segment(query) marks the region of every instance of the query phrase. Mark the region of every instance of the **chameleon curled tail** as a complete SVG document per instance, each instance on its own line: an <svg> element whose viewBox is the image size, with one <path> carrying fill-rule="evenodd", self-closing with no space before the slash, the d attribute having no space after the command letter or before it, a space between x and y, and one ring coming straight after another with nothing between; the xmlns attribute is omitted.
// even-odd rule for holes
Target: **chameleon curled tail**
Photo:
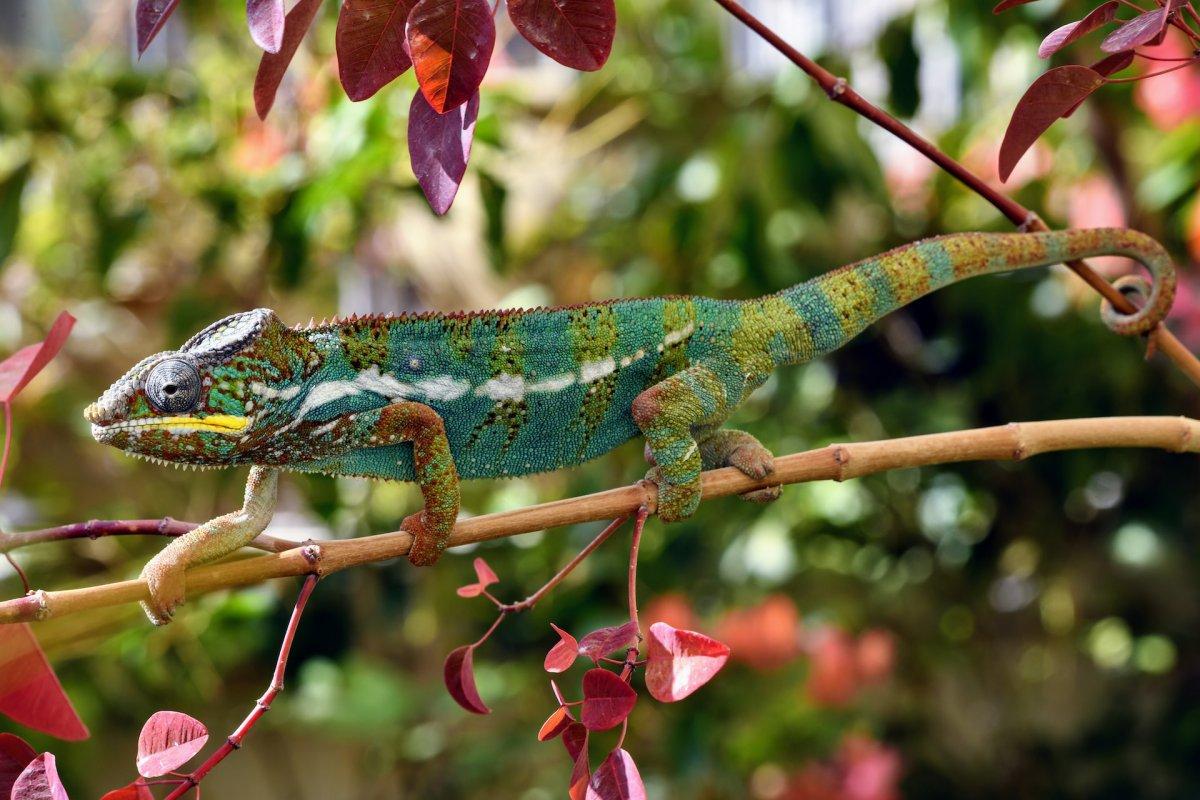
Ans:
<svg viewBox="0 0 1200 800"><path fill-rule="evenodd" d="M783 342L775 354L777 363L803 363L816 356L836 350L876 320L930 292L971 276L1044 266L1091 257L1117 255L1134 258L1153 275L1152 286L1137 276L1127 276L1115 284L1126 295L1140 295L1144 302L1138 310L1129 314L1120 313L1105 300L1101 308L1102 321L1115 332L1126 336L1149 333L1169 312L1174 296L1176 280L1173 264L1161 244L1143 233L1119 227L1030 233L968 233L943 236L907 245L833 271L756 302L771 310Z"/></svg>

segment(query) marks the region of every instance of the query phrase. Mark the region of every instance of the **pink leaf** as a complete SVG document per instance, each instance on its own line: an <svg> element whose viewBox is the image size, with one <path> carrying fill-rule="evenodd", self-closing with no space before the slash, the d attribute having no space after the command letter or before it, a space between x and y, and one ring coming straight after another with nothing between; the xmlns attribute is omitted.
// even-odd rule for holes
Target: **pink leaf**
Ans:
<svg viewBox="0 0 1200 800"><path fill-rule="evenodd" d="M560 641L553 646L546 656L544 662L544 669L551 673L561 673L568 669L575 661L579 653L577 640L570 634L551 622L551 626L560 637Z"/></svg>
<svg viewBox="0 0 1200 800"><path fill-rule="evenodd" d="M584 71L594 71L603 66L610 55L616 26L616 11L614 0L508 0L508 14L519 33L539 50L565 66Z"/></svg>
<svg viewBox="0 0 1200 800"><path fill-rule="evenodd" d="M1001 0L993 9L993 14L998 14L1011 8L1026 4L1035 0Z"/></svg>
<svg viewBox="0 0 1200 800"><path fill-rule="evenodd" d="M665 623L655 623L649 630L648 661L645 676L646 684L651 696L662 702L675 702L690 695L710 680L728 661L730 650L726 645L707 636L692 631L678 630Z"/></svg>
<svg viewBox="0 0 1200 800"><path fill-rule="evenodd" d="M456 589L456 593L459 597L468 598L472 598L482 595L483 587L477 583L467 584Z"/></svg>
<svg viewBox="0 0 1200 800"><path fill-rule="evenodd" d="M453 650L447 657L444 664L444 679L447 690L456 702L467 711L478 714L489 714L490 710L482 700L477 690L473 670L473 645L466 645Z"/></svg>
<svg viewBox="0 0 1200 800"><path fill-rule="evenodd" d="M285 13L284 0L246 0L247 20L252 39L260 48L269 53L277 53L282 48L285 23Z"/></svg>
<svg viewBox="0 0 1200 800"><path fill-rule="evenodd" d="M135 11L135 19L138 55L142 55L178 6L179 0L138 0Z"/></svg>
<svg viewBox="0 0 1200 800"><path fill-rule="evenodd" d="M639 632L636 625L631 621L622 625L602 628L587 634L579 643L579 653L595 662L615 651L629 648L637 644L639 637Z"/></svg>
<svg viewBox="0 0 1200 800"><path fill-rule="evenodd" d="M335 39L340 81L348 97L354 101L364 100L372 96L384 86L407 70L413 64L407 50L406 23L416 0L345 0L339 15Z"/></svg>
<svg viewBox="0 0 1200 800"><path fill-rule="evenodd" d="M0 733L0 798L9 798L13 784L26 767L37 755L31 746L18 736L10 733Z"/></svg>
<svg viewBox="0 0 1200 800"><path fill-rule="evenodd" d="M1071 110L1104 82L1104 78L1089 67L1069 65L1052 69L1040 76L1028 89L1015 108L1001 145L999 156L999 174L1002 181L1007 179L1021 157L1029 148L1059 117Z"/></svg>
<svg viewBox="0 0 1200 800"><path fill-rule="evenodd" d="M550 715L540 728L537 738L540 742L555 738L563 733L569 726L575 722L568 709L564 706L560 706Z"/></svg>
<svg viewBox="0 0 1200 800"><path fill-rule="evenodd" d="M256 74L253 92L256 111L260 119L265 119L272 106L285 73L301 42L319 11L322 0L300 0L285 17L282 43L277 52L268 52L263 54Z"/></svg>
<svg viewBox="0 0 1200 800"><path fill-rule="evenodd" d="M1045 38L1039 47L1038 54L1040 58L1047 58L1093 30L1113 20L1119 5L1118 0L1109 0L1095 8L1082 19L1062 26L1054 31Z"/></svg>
<svg viewBox="0 0 1200 800"><path fill-rule="evenodd" d="M410 54L421 90L432 109L440 115L470 100L479 87L487 70L495 43L495 27L490 5L484 0L420 0L409 15L406 32Z"/></svg>
<svg viewBox="0 0 1200 800"><path fill-rule="evenodd" d="M26 346L0 363L0 403L11 402L16 396L57 354L65 342L75 322L75 318L67 312L60 312L43 342Z"/></svg>
<svg viewBox="0 0 1200 800"><path fill-rule="evenodd" d="M455 198L469 159L479 107L479 94L474 94L468 102L440 115L429 104L421 92L416 92L410 107L408 126L408 139L411 167L431 207L437 215L443 215L448 211Z"/></svg>
<svg viewBox="0 0 1200 800"><path fill-rule="evenodd" d="M631 712L636 704L637 694L629 685L614 673L602 668L594 668L585 673L583 680L584 700L581 709L581 722L590 731L607 730L621 723Z"/></svg>
<svg viewBox="0 0 1200 800"><path fill-rule="evenodd" d="M0 625L0 712L22 724L61 739L80 740L88 737L88 730L76 712L27 624Z"/></svg>
<svg viewBox="0 0 1200 800"><path fill-rule="evenodd" d="M1184 0L1169 0L1164 6L1143 13L1128 21L1110 34L1102 42L1099 48L1105 52L1116 53L1150 43L1164 32L1172 14Z"/></svg>
<svg viewBox="0 0 1200 800"><path fill-rule="evenodd" d="M11 800L68 800L68 795L57 773L55 756L51 753L43 753L32 760L18 777L11 790Z"/></svg>
<svg viewBox="0 0 1200 800"><path fill-rule="evenodd" d="M473 566L480 584L484 588L499 582L497 575L483 558L478 557L473 560Z"/></svg>
<svg viewBox="0 0 1200 800"><path fill-rule="evenodd" d="M136 781L125 786L110 791L101 797L101 800L155 800L155 799L149 788L143 783Z"/></svg>
<svg viewBox="0 0 1200 800"><path fill-rule="evenodd" d="M646 800L646 792L638 770L630 754L623 749L617 749L610 753L591 777L586 795L587 800Z"/></svg>
<svg viewBox="0 0 1200 800"><path fill-rule="evenodd" d="M154 713L144 724L138 739L137 770L142 776L148 778L157 777L175 770L193 758L205 745L209 736L207 729L201 722L190 716L180 712L163 710Z"/></svg>

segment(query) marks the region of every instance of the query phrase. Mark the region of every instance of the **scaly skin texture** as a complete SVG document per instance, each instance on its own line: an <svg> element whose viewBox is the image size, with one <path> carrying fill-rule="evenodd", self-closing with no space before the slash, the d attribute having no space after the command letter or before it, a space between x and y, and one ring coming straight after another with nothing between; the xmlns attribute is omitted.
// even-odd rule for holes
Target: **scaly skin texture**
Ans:
<svg viewBox="0 0 1200 800"><path fill-rule="evenodd" d="M1143 308L1128 316L1104 306L1103 321L1120 334L1145 334L1167 314L1174 294L1174 270L1163 248L1143 234L1121 228L1025 234L959 234L918 242L834 271L776 294L746 301L675 297L624 300L560 308L352 318L300 329L288 327L266 308L234 315L198 333L179 350L157 354L140 362L85 411L97 439L144 458L200 467L254 465L244 511L217 519L168 547L145 567L153 598L146 608L154 622L165 622L182 599L182 570L236 549L263 529L273 506L275 470L284 469L417 482L426 506L401 525L415 537L409 560L431 565L444 549L459 509L458 479L507 477L563 468L595 458L641 433L659 492L658 515L668 522L692 515L700 501L699 476L703 469L729 465L759 479L772 473L771 453L747 433L720 429L733 410L780 365L803 363L840 347L880 317L940 287L971 276L1103 255L1127 255L1140 261L1154 277L1153 287L1136 278L1122 289L1143 296ZM767 501L779 496L777 487L751 493L748 499Z"/></svg>

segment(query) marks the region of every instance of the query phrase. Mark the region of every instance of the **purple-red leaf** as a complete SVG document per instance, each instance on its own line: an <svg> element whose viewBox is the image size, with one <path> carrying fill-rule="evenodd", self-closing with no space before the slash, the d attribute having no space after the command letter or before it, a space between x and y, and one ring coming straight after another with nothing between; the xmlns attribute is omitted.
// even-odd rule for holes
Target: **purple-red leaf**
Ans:
<svg viewBox="0 0 1200 800"><path fill-rule="evenodd" d="M13 784L26 767L37 755L31 746L18 736L10 733L0 733L0 798L9 798Z"/></svg>
<svg viewBox="0 0 1200 800"><path fill-rule="evenodd" d="M22 724L61 739L80 740L88 737L88 730L76 712L27 624L0 625L0 712Z"/></svg>
<svg viewBox="0 0 1200 800"><path fill-rule="evenodd" d="M1035 0L1001 0L993 9L993 14L998 14L1011 8L1026 4Z"/></svg>
<svg viewBox="0 0 1200 800"><path fill-rule="evenodd" d="M540 728L537 738L540 742L555 738L560 735L571 725L575 722L568 709L564 706L559 706L547 719Z"/></svg>
<svg viewBox="0 0 1200 800"><path fill-rule="evenodd" d="M551 626L560 637L560 641L553 646L546 656L544 662L544 669L551 673L560 673L568 669L574 662L579 654L578 643L574 637L566 631L551 622Z"/></svg>
<svg viewBox="0 0 1200 800"><path fill-rule="evenodd" d="M513 24L521 35L543 53L564 65L581 71L594 71L603 66L610 55L616 27L616 12L614 0L508 0L508 11Z"/></svg>
<svg viewBox="0 0 1200 800"><path fill-rule="evenodd" d="M617 749L610 753L591 777L586 795L586 800L646 800L646 792L638 770L630 754L623 749Z"/></svg>
<svg viewBox="0 0 1200 800"><path fill-rule="evenodd" d="M366 100L413 65L407 50L406 31L407 20L416 0L345 0L339 15L335 39L340 81L348 97L354 101Z"/></svg>
<svg viewBox="0 0 1200 800"><path fill-rule="evenodd" d="M477 92L465 103L440 115L427 103L424 93L416 92L410 107L408 126L408 143L412 171L435 214L442 215L448 211L455 198L469 159L479 107L479 96Z"/></svg>
<svg viewBox="0 0 1200 800"><path fill-rule="evenodd" d="M1126 22L1106 37L1099 46L1102 51L1113 53L1128 50L1150 43L1165 31L1171 15L1184 0L1168 0L1164 6L1143 13Z"/></svg>
<svg viewBox="0 0 1200 800"><path fill-rule="evenodd" d="M1074 108L1104 82L1104 78L1088 66L1068 65L1052 69L1040 76L1028 89L1015 108L1001 145L999 157L999 175L1002 181L1006 180L1021 157L1037 139L1057 119Z"/></svg>
<svg viewBox="0 0 1200 800"><path fill-rule="evenodd" d="M284 0L246 0L246 8L248 25L253 41L267 53L277 53L282 46L285 22L285 13Z"/></svg>
<svg viewBox="0 0 1200 800"><path fill-rule="evenodd" d="M178 5L179 0L138 0L135 11L135 21L138 53L139 57L143 54L165 24Z"/></svg>
<svg viewBox="0 0 1200 800"><path fill-rule="evenodd" d="M47 752L38 756L29 763L18 777L11 790L11 800L68 800L68 795L57 773L55 755Z"/></svg>
<svg viewBox="0 0 1200 800"><path fill-rule="evenodd" d="M588 729L580 723L575 722L570 724L562 734L563 743L573 763L573 768L570 780L568 793L570 800L584 800L590 775L590 767L588 753Z"/></svg>
<svg viewBox="0 0 1200 800"><path fill-rule="evenodd" d="M587 634L579 643L578 649L580 654L595 662L615 651L629 648L637 644L639 637L639 632L636 624L631 621L622 625L602 628Z"/></svg>
<svg viewBox="0 0 1200 800"><path fill-rule="evenodd" d="M466 645L453 650L447 657L444 664L444 677L446 688L455 701L468 712L479 714L489 714L490 710L482 700L477 690L473 670L473 645Z"/></svg>
<svg viewBox="0 0 1200 800"><path fill-rule="evenodd" d="M1134 51L1124 51L1106 57L1093 64L1091 68L1103 77L1108 77L1125 69L1132 64L1134 57ZM1068 118L1086 101L1086 96L1061 115L1063 119Z"/></svg>
<svg viewBox="0 0 1200 800"><path fill-rule="evenodd" d="M465 103L475 95L487 70L495 43L495 27L490 5L484 0L420 0L409 15L406 33L411 57L422 93L434 111L442 114Z"/></svg>
<svg viewBox="0 0 1200 800"><path fill-rule="evenodd" d="M728 661L730 650L725 644L699 633L676 629L665 623L658 622L649 628L648 659L645 676L646 684L651 696L662 702L674 702L685 698L709 681Z"/></svg>
<svg viewBox="0 0 1200 800"><path fill-rule="evenodd" d="M0 403L11 402L16 396L57 354L65 342L75 322L75 318L67 312L61 312L56 319L46 337L42 342L24 347L0 363Z"/></svg>
<svg viewBox="0 0 1200 800"><path fill-rule="evenodd" d="M583 690L584 698L580 713L581 722L590 731L607 730L621 723L631 712L636 704L637 694L629 685L614 673L602 668L594 668L585 673L583 680Z"/></svg>
<svg viewBox="0 0 1200 800"><path fill-rule="evenodd" d="M320 8L321 0L300 0L285 17L282 42L277 52L263 53L255 79L253 92L256 111L260 119L265 119L273 104L284 75L294 56Z"/></svg>
<svg viewBox="0 0 1200 800"><path fill-rule="evenodd" d="M151 778L160 776L177 769L196 755L205 745L209 736L207 729L201 722L181 712L163 710L154 713L144 724L138 739L137 770L143 777Z"/></svg>
<svg viewBox="0 0 1200 800"><path fill-rule="evenodd" d="M1090 32L1114 19L1119 4L1118 0L1109 0L1095 8L1082 19L1062 26L1054 31L1045 38L1039 47L1038 54L1040 58L1047 58Z"/></svg>
<svg viewBox="0 0 1200 800"><path fill-rule="evenodd" d="M110 791L101 797L101 800L155 800L153 795L148 786L138 780L125 786Z"/></svg>

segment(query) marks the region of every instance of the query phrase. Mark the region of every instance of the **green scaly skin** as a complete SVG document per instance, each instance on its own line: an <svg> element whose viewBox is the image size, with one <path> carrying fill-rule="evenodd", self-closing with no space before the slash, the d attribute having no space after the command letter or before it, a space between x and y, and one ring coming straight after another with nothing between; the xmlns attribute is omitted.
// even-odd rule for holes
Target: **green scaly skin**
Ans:
<svg viewBox="0 0 1200 800"><path fill-rule="evenodd" d="M142 572L152 588L147 611L154 622L166 622L183 598L182 570L231 552L259 534L270 519L278 469L417 482L426 505L401 525L414 536L410 560L421 565L435 562L448 541L459 507L458 478L500 478L558 469L591 460L641 433L646 442L661 518L669 522L691 516L700 501L700 471L730 465L759 480L772 473L772 454L749 434L721 429L727 418L779 365L800 364L836 350L877 319L944 285L975 275L1036 267L1092 256L1123 255L1139 260L1155 277L1152 288L1137 278L1123 289L1144 296L1144 307L1129 316L1104 307L1104 322L1123 335L1147 333L1168 313L1174 290L1174 269L1162 247L1145 235L1122 228L1041 233L951 235L904 246L762 298L739 302L692 297L633 299L559 308L355 318L291 329L265 308L231 316L197 334L179 350L154 355L139 363L85 412L96 439L142 457L196 467L253 466L243 511L219 518L167 546ZM766 501L779 495L777 487L751 492L750 499Z"/></svg>

